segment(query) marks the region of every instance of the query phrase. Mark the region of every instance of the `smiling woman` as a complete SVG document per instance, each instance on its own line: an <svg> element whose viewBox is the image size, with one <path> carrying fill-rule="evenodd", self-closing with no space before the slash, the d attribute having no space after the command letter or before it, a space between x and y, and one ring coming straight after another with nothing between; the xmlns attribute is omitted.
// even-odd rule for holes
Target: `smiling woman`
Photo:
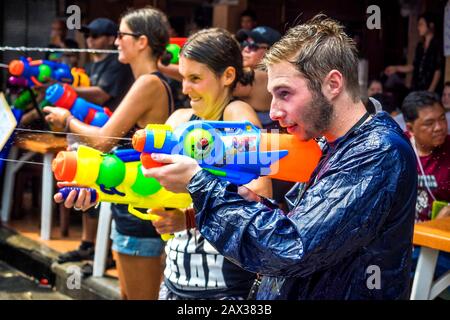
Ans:
<svg viewBox="0 0 450 320"><path fill-rule="evenodd" d="M245 102L233 99L232 92L237 83L249 83L252 79L252 70L244 71L241 51L239 45L228 31L215 28L200 31L188 39L180 54L179 71L183 78L183 92L191 98L191 109L178 109L166 122L174 128L190 120L249 121L256 125L261 126L256 114L252 107ZM152 210L153 214L161 216L157 221L151 221L159 233L175 233L175 237L166 244L166 260L165 277L160 294L160 299L246 299L256 274L245 271L223 257L201 236L196 228L192 208L183 213L171 211ZM249 188L261 195L271 196L271 184L269 178L261 178L249 184ZM182 181L188 170L184 170L171 176L177 181ZM191 159L194 170L198 166L196 161Z"/></svg>

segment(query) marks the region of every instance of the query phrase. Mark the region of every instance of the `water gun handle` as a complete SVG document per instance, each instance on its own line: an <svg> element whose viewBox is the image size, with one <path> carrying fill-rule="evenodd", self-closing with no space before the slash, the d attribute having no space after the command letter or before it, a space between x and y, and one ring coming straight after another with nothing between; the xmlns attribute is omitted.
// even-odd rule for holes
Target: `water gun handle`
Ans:
<svg viewBox="0 0 450 320"><path fill-rule="evenodd" d="M154 221L158 220L160 218L158 216L150 213L143 213L134 208L132 205L129 205L128 207L128 211L137 217L143 220L147 220ZM169 234L161 234L161 237L163 241L167 241L172 238L173 238L173 235Z"/></svg>
<svg viewBox="0 0 450 320"><path fill-rule="evenodd" d="M58 190L58 192L62 194L64 200L65 199L66 199L71 191L74 190L77 192L77 196L82 189L86 189L91 195L91 204L92 204L98 201L98 194L96 190L92 188L80 187L64 187ZM129 205L128 208L129 212L132 213L139 218L143 220L154 220L152 221L159 219L159 217L155 215L142 213L136 209L131 205ZM171 238L173 237L173 235L167 234L162 234L161 236L162 240L167 241Z"/></svg>
<svg viewBox="0 0 450 320"><path fill-rule="evenodd" d="M71 191L74 190L77 192L77 197L78 195L78 194L82 189L86 189L89 193L90 191L91 199L91 204L97 202L98 198L98 194L96 190L92 188L80 187L64 187L58 190L58 192L62 194L64 200L66 199Z"/></svg>

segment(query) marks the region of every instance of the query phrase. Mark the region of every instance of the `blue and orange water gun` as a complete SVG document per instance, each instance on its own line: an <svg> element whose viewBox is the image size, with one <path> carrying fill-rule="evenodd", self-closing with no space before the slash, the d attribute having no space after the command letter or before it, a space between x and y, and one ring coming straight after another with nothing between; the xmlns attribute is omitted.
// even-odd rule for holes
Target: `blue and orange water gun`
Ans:
<svg viewBox="0 0 450 320"><path fill-rule="evenodd" d="M312 140L305 142L300 141L292 135L285 134L267 133L248 122L204 121L195 120L186 123L173 130L169 125L149 125L145 128L136 132L132 140L133 148L142 153L141 158L142 163L145 168L156 166L150 155L152 153L181 154L196 159L201 167L209 171L222 179L239 185L246 184L259 177L267 175L273 178L287 181L300 182L308 181L321 156L321 150L316 142Z"/></svg>
<svg viewBox="0 0 450 320"><path fill-rule="evenodd" d="M84 99L79 97L73 88L67 84L59 85L61 84L54 84L46 90L45 100L55 106L64 108L70 111L75 118L90 125L101 127L108 121L112 113L107 107L102 107L89 102Z"/></svg>
<svg viewBox="0 0 450 320"><path fill-rule="evenodd" d="M72 182L76 186L63 188L58 191L66 198L71 190L79 191L83 188L88 188L92 201L108 202L128 205L129 212L142 220L154 220L159 218L149 213L141 213L135 208L186 208L193 202L188 193L173 193L164 189L155 178L146 178L141 171L140 154L132 149L118 150L111 153L104 153L89 147L81 145L77 151L60 151L52 163L52 168L56 180ZM166 240L171 236L163 234L163 239Z"/></svg>
<svg viewBox="0 0 450 320"><path fill-rule="evenodd" d="M28 87L38 86L42 86L43 84L51 79L61 82L68 83L76 87L81 86L85 87L90 85L90 81L88 76L82 68L71 68L66 64L47 60L32 60L31 58L21 57L19 60L13 60L9 63L8 68L11 75L26 78Z"/></svg>

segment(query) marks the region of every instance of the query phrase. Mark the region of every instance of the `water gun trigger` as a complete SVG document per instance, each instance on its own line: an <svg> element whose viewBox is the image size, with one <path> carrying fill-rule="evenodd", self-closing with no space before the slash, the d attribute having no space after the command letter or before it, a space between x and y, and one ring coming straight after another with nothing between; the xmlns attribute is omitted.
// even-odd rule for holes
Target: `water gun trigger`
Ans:
<svg viewBox="0 0 450 320"><path fill-rule="evenodd" d="M159 216L149 213L143 213L139 211L130 204L128 207L128 211L137 217L143 220L146 220L155 221L159 219ZM171 235L173 234L161 234L161 237L163 241L167 241L175 236Z"/></svg>
<svg viewBox="0 0 450 320"><path fill-rule="evenodd" d="M142 153L140 157L141 162L143 167L147 169L151 168L160 167L164 165L165 164L156 161L152 159L151 154L152 153Z"/></svg>

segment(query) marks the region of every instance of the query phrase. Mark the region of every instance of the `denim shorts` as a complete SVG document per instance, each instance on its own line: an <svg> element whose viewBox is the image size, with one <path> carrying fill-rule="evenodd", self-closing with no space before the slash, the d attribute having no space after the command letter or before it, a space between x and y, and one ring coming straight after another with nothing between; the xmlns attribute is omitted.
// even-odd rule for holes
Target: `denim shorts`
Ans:
<svg viewBox="0 0 450 320"><path fill-rule="evenodd" d="M133 256L150 257L159 257L162 253L165 246L165 242L160 238L143 238L131 236L124 235L119 233L116 229L114 220L112 223L111 230L112 250L113 250L119 253Z"/></svg>

